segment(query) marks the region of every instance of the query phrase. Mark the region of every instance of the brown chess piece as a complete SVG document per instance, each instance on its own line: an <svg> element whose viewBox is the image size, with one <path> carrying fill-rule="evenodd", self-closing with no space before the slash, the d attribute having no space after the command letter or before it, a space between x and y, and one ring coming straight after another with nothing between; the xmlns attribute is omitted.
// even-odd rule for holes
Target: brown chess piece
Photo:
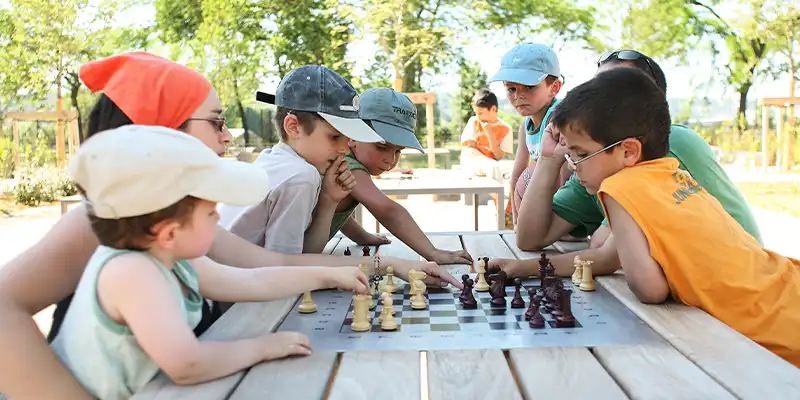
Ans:
<svg viewBox="0 0 800 400"><path fill-rule="evenodd" d="M365 245L364 245L362 249L362 252L363 256L370 256L370 250L369 246Z"/></svg>
<svg viewBox="0 0 800 400"><path fill-rule="evenodd" d="M345 247L344 254L346 256L350 256L351 254L351 252L349 248L350 247L346 248Z"/></svg>
<svg viewBox="0 0 800 400"><path fill-rule="evenodd" d="M467 279L464 283L465 287L463 293L463 299L460 300L464 309L477 309L477 301L473 294L473 286L475 282L471 279Z"/></svg>
<svg viewBox="0 0 800 400"><path fill-rule="evenodd" d="M494 307L506 307L505 293L505 281L507 276L505 272L501 270L496 274L490 276L490 293L492 298L490 304Z"/></svg>
<svg viewBox="0 0 800 400"><path fill-rule="evenodd" d="M532 328L536 329L540 329L545 327L545 322L544 317L540 314L538 303L537 303L532 316L529 322L529 326Z"/></svg>
<svg viewBox="0 0 800 400"><path fill-rule="evenodd" d="M558 317L556 317L556 327L574 327L575 323L575 319L571 311L571 298L572 290L567 289L563 289L560 294L560 301L561 315Z"/></svg>
<svg viewBox="0 0 800 400"><path fill-rule="evenodd" d="M514 296L511 302L511 308L525 308L525 302L522 297L520 292L521 288L521 280L518 278L513 279L515 290Z"/></svg>
<svg viewBox="0 0 800 400"><path fill-rule="evenodd" d="M536 296L535 289L528 289L529 297L529 306L525 313L524 318L527 322L531 319L538 308L539 308L540 304L539 305L540 300Z"/></svg>

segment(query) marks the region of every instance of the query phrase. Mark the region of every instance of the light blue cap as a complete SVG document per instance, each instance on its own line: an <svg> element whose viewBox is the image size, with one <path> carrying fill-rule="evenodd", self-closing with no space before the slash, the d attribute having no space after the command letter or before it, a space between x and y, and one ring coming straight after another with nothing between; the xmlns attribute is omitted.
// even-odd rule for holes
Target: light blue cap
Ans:
<svg viewBox="0 0 800 400"><path fill-rule="evenodd" d="M488 80L489 82L502 81L507 81L529 86L537 85L549 75L561 77L559 62L555 52L549 47L545 45L536 43L523 43L516 46L509 51L502 57L500 70Z"/></svg>
<svg viewBox="0 0 800 400"><path fill-rule="evenodd" d="M424 153L422 146L415 136L415 130L417 122L417 111L416 107L409 97L390 88L373 88L361 93L359 115L361 119L370 122L374 130L385 142L404 147L414 148Z"/></svg>

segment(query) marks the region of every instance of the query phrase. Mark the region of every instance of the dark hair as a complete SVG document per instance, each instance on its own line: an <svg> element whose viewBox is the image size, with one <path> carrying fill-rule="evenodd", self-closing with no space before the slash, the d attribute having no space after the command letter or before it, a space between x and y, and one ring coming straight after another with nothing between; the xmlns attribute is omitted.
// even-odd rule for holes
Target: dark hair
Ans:
<svg viewBox="0 0 800 400"><path fill-rule="evenodd" d="M496 95L488 89L483 88L476 91L472 99L472 104L473 106L487 109L491 110L492 107L499 107L498 99Z"/></svg>
<svg viewBox="0 0 800 400"><path fill-rule="evenodd" d="M619 64L630 63L630 64L646 73L650 78L654 80L656 84L666 96L667 90L667 86L665 74L658 64L651 58L643 54L642 55L643 57L632 60L622 60L615 57L610 58L600 65L610 64L614 65Z"/></svg>
<svg viewBox="0 0 800 400"><path fill-rule="evenodd" d="M275 123L280 134L281 139L285 142L288 141L288 137L284 129L283 124L285 117L291 114L296 116L301 127L308 132L312 131L315 127L317 121L321 119L321 118L318 114L313 112L299 111L282 107L278 107L275 117Z"/></svg>
<svg viewBox="0 0 800 400"><path fill-rule="evenodd" d="M100 132L111 129L114 129L122 126L135 124L106 94L101 94L90 112L87 126L86 139L87 139ZM182 123L177 129L182 131L187 126L188 120Z"/></svg>
<svg viewBox="0 0 800 400"><path fill-rule="evenodd" d="M642 144L642 161L665 157L669 148L669 135L671 122L668 104L663 92L656 86L651 78L640 70L632 68L617 68L600 73L590 80L569 91L564 99L556 108L550 122L560 130L580 131L605 147L625 138L638 138Z"/></svg>
<svg viewBox="0 0 800 400"><path fill-rule="evenodd" d="M556 82L559 78L557 76L549 75L547 76L546 76L544 81L545 81L547 86L549 86Z"/></svg>
<svg viewBox="0 0 800 400"><path fill-rule="evenodd" d="M198 200L196 197L187 196L176 203L164 209L145 215L116 219L106 219L95 216L90 203L86 203L87 214L90 221L91 228L101 244L118 249L137 250L146 250L153 238L152 229L156 224L165 220L172 219L181 224L190 223L191 215ZM78 190L82 196L86 197L84 189L78 186Z"/></svg>

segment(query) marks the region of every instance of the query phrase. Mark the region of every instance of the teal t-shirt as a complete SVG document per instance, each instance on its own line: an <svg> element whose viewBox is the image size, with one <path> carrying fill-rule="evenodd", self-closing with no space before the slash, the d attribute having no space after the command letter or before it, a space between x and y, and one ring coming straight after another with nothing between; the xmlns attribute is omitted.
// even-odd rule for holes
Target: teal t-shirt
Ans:
<svg viewBox="0 0 800 400"><path fill-rule="evenodd" d="M715 159L713 152L705 140L687 127L682 125L672 124L669 138L670 150L667 156L678 159L680 169L687 171L702 187L718 200L726 211L749 233L763 245L759 229L746 201L740 192ZM590 195L573 174L570 178L556 193L553 200L553 211L560 217L576 227L571 233L574 236L583 237L595 231L601 224L607 225L602 207L596 195Z"/></svg>
<svg viewBox="0 0 800 400"><path fill-rule="evenodd" d="M538 161L540 153L540 148L542 133L556 107L561 101L561 99L554 99L554 100L546 112L541 123L537 128L530 116L525 118L524 124L526 129L526 144L532 161Z"/></svg>
<svg viewBox="0 0 800 400"><path fill-rule="evenodd" d="M359 203L355 200L352 205L343 211L334 213L331 223L329 239L333 237L342 227L353 213ZM367 168L356 159L352 153L342 158L348 162L348 168L351 170L362 170L367 171Z"/></svg>

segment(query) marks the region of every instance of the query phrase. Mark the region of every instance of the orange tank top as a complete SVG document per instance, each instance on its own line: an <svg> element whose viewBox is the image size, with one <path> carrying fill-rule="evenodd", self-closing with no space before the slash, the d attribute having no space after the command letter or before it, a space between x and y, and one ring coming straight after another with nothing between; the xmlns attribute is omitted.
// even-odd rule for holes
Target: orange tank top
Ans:
<svg viewBox="0 0 800 400"><path fill-rule="evenodd" d="M716 199L698 185L688 173L678 169L678 161L669 157L640 163L633 167L624 169L603 181L599 192L601 201L606 194L614 198L633 218L644 233L650 248L650 254L663 270L673 298L690 306L698 307L796 366L800 367L800 262L765 249L730 216ZM612 230L614 221L610 219L609 224Z"/></svg>
<svg viewBox="0 0 800 400"><path fill-rule="evenodd" d="M474 139L476 142L475 148L487 157L491 159L495 159L489 143L488 137L489 133L493 135L498 144L502 143L503 139L509 134L511 130L509 126L504 123L498 123L492 127L491 132L487 132L479 120L475 117L474 122L474 129L475 135Z"/></svg>

